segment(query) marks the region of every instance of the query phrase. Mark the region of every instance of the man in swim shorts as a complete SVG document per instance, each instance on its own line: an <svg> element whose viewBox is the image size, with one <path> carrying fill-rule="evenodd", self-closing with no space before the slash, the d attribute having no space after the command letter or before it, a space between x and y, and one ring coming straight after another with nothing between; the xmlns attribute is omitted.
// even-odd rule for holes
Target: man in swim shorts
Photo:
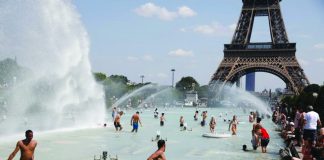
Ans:
<svg viewBox="0 0 324 160"><path fill-rule="evenodd" d="M117 132L118 130L121 131L123 127L121 126L120 121L122 114L123 116L123 111L121 111L115 116L114 125Z"/></svg>
<svg viewBox="0 0 324 160"><path fill-rule="evenodd" d="M139 112L138 111L132 116L130 124L133 126L132 132L135 132L133 131L137 132L138 130L138 124L139 122L142 127L142 124L139 116Z"/></svg>

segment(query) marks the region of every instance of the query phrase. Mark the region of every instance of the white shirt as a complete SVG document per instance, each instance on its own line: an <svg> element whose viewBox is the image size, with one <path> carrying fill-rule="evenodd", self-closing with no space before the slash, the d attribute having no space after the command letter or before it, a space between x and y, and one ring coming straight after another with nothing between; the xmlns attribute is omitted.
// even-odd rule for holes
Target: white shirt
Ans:
<svg viewBox="0 0 324 160"><path fill-rule="evenodd" d="M309 111L311 112L307 112L305 115L304 119L306 120L306 125L305 123L304 129L312 130L316 130L317 128L317 121L319 120L319 116L318 113L317 113L313 111Z"/></svg>

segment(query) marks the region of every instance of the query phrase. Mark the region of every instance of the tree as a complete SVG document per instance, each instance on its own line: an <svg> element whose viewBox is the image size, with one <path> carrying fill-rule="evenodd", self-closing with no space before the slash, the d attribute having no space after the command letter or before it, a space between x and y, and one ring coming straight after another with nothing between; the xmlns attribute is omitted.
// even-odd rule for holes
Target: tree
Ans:
<svg viewBox="0 0 324 160"><path fill-rule="evenodd" d="M20 82L32 76L33 74L31 70L27 68L19 66L16 61L16 60L8 58L0 61L0 85L5 84L11 85L14 81L14 76L18 83L18 79Z"/></svg>
<svg viewBox="0 0 324 160"><path fill-rule="evenodd" d="M311 84L307 86L303 89L303 92L310 93L315 93L313 92L318 93L320 89L320 86L317 84Z"/></svg>
<svg viewBox="0 0 324 160"><path fill-rule="evenodd" d="M323 119L324 115L324 86L321 86L319 90L318 95L315 102L314 107L315 110L318 111L318 112L321 118L322 117Z"/></svg>
<svg viewBox="0 0 324 160"><path fill-rule="evenodd" d="M125 84L129 83L129 81L127 77L122 75L111 75L109 78L113 81L118 83L122 83Z"/></svg>
<svg viewBox="0 0 324 160"><path fill-rule="evenodd" d="M199 89L199 84L193 77L187 76L189 77L182 77L180 81L176 83L176 89L182 92L194 90L195 91L197 91L198 87Z"/></svg>
<svg viewBox="0 0 324 160"><path fill-rule="evenodd" d="M94 77L97 82L101 82L105 80L107 78L106 74L99 72L95 73L94 72Z"/></svg>
<svg viewBox="0 0 324 160"><path fill-rule="evenodd" d="M177 89L180 93L179 98L181 99L185 98L185 92L188 91L197 91L197 90L199 87L199 85L197 81L192 77L188 76L189 77L182 77L180 81L176 83L176 91Z"/></svg>
<svg viewBox="0 0 324 160"><path fill-rule="evenodd" d="M198 94L199 98L207 98L209 94L209 85L204 85L200 87L199 87L197 91L198 91Z"/></svg>

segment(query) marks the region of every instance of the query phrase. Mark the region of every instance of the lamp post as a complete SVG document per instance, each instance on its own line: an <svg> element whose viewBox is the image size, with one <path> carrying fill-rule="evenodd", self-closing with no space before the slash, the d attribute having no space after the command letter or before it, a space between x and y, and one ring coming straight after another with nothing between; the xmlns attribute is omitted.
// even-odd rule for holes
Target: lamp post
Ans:
<svg viewBox="0 0 324 160"><path fill-rule="evenodd" d="M174 75L175 69L171 69L172 75L172 87L174 87Z"/></svg>
<svg viewBox="0 0 324 160"><path fill-rule="evenodd" d="M142 75L140 76L141 80L142 85L143 83L144 75Z"/></svg>

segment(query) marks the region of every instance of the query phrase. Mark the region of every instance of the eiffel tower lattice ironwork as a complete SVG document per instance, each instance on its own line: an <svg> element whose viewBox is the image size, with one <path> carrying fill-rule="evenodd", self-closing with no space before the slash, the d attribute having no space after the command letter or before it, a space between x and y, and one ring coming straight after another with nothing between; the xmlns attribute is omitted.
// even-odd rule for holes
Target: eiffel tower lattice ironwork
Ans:
<svg viewBox="0 0 324 160"><path fill-rule="evenodd" d="M295 55L296 49L296 43L290 43L288 38L280 8L280 0L242 0L243 5L239 19L232 39L231 44L224 44L224 57L217 70L212 77L210 84L216 81L220 81L228 83L235 83L241 77L249 73L256 72L266 72L277 76L285 82L288 90L298 94L309 82L297 60ZM250 40L253 27L254 19L257 16L267 16L269 21L269 25L271 38L271 42L250 43Z"/></svg>

